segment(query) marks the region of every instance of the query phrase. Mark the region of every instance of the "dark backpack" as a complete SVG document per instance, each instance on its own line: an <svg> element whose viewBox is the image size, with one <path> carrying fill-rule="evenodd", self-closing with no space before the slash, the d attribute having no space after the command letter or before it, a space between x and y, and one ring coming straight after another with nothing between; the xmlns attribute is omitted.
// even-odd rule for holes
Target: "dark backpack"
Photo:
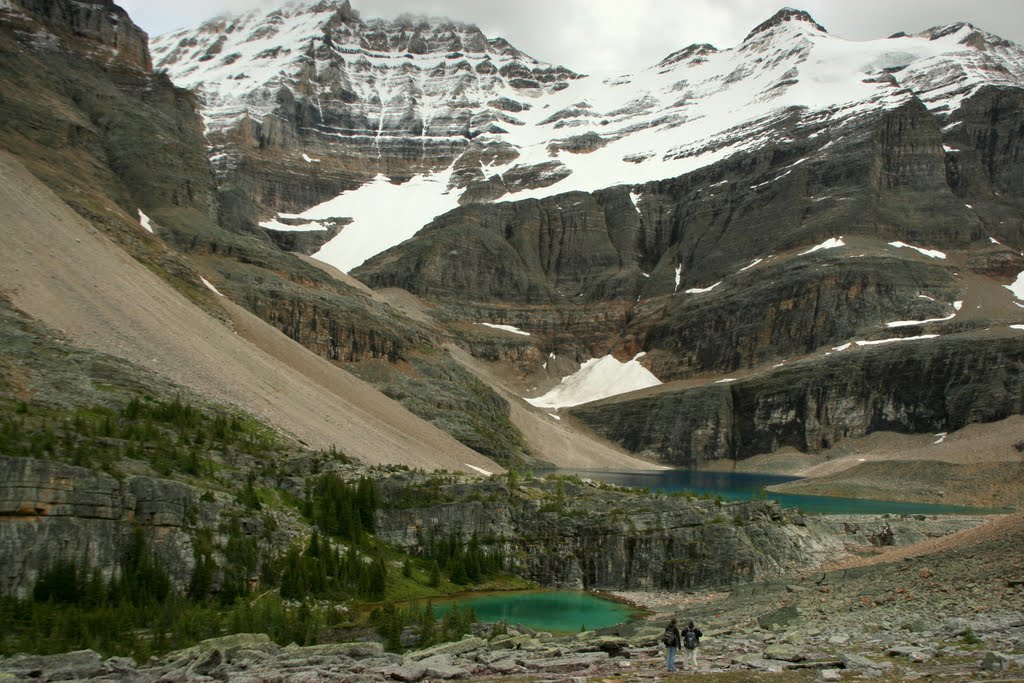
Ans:
<svg viewBox="0 0 1024 683"><path fill-rule="evenodd" d="M698 646L698 638L696 632L690 629L686 629L683 634L684 648L692 650Z"/></svg>
<svg viewBox="0 0 1024 683"><path fill-rule="evenodd" d="M663 644L668 647L673 647L677 645L675 632L671 627L667 627L662 638Z"/></svg>

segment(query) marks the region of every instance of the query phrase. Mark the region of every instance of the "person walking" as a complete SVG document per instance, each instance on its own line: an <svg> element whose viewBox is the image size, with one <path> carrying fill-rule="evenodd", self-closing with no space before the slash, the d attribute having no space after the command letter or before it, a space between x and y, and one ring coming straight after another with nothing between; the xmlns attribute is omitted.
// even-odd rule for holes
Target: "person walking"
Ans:
<svg viewBox="0 0 1024 683"><path fill-rule="evenodd" d="M681 639L680 632L677 625L677 620L673 617L668 625L665 629L662 639L662 643L666 646L667 650L666 654L667 672L675 672L675 661L676 655Z"/></svg>
<svg viewBox="0 0 1024 683"><path fill-rule="evenodd" d="M696 628L693 618L689 619L686 627L681 634L681 641L686 652L690 667L694 671L698 671L697 654L697 650L702 633L700 629Z"/></svg>

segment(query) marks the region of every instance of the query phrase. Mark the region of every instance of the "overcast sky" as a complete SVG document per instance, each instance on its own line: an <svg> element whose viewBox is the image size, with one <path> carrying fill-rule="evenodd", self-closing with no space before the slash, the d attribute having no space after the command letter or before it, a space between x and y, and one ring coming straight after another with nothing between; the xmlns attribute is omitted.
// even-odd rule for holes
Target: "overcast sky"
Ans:
<svg viewBox="0 0 1024 683"><path fill-rule="evenodd" d="M446 17L478 25L490 37L503 37L535 58L583 72L603 71L628 72L652 65L671 52L696 42L708 42L724 49L738 44L749 30L784 6L787 0L351 0L364 19L375 17L393 18L404 12ZM964 21L1024 45L1024 2L1018 0L807 0L797 3L791 5L806 10L831 33L850 39L884 38L898 31L916 33L930 27ZM140 26L153 36L182 27L194 25L221 13L285 4L283 0L118 0Z"/></svg>

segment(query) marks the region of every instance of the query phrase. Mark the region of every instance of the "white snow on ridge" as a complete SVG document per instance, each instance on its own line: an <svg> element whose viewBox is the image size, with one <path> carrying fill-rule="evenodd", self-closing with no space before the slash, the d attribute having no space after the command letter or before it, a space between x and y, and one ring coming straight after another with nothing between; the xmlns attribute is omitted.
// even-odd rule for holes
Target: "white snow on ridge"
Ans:
<svg viewBox="0 0 1024 683"><path fill-rule="evenodd" d="M495 324L489 323L478 323L481 325L490 328L504 331L523 336L531 336L531 334L510 325Z"/></svg>
<svg viewBox="0 0 1024 683"><path fill-rule="evenodd" d="M542 396L524 399L532 405L542 408L556 408L569 407L661 384L662 382L638 362L645 353L639 353L631 360L624 363L609 355L599 359L585 361L577 372L563 378L560 384Z"/></svg>
<svg viewBox="0 0 1024 683"><path fill-rule="evenodd" d="M722 284L722 280L710 286L705 288L692 288L685 291L686 294L700 294L707 293L713 290L717 287Z"/></svg>
<svg viewBox="0 0 1024 683"><path fill-rule="evenodd" d="M1024 301L1024 272L1021 272L1014 283L1005 287L1011 291L1016 299Z"/></svg>
<svg viewBox="0 0 1024 683"><path fill-rule="evenodd" d="M810 254L822 250L832 249L844 246L846 245L841 236L838 238L831 238L822 243L811 248L806 251L798 253L800 256Z"/></svg>
<svg viewBox="0 0 1024 683"><path fill-rule="evenodd" d="M452 173L450 169L441 173L416 176L402 185L393 185L381 174L371 183L303 212L299 217L314 220L335 217L350 217L354 220L312 256L347 272L373 256L411 237L435 217L457 207L457 195L445 192Z"/></svg>
<svg viewBox="0 0 1024 683"><path fill-rule="evenodd" d="M907 244L899 241L887 243L897 249L902 248L909 248L931 258L942 259L946 259L947 257L945 253L937 250L932 250Z"/></svg>
<svg viewBox="0 0 1024 683"><path fill-rule="evenodd" d="M957 301L953 303L954 312L948 316L942 318L930 319L918 321L898 321L886 323L886 328L896 328L943 322L954 319L963 306L963 301Z"/></svg>
<svg viewBox="0 0 1024 683"><path fill-rule="evenodd" d="M138 209L139 221L140 224L144 229L153 234L155 234L151 224L151 220L147 215L143 213L141 209Z"/></svg>
<svg viewBox="0 0 1024 683"><path fill-rule="evenodd" d="M743 272L763 262L764 258L758 258L753 260L750 264L742 268L737 272Z"/></svg>
<svg viewBox="0 0 1024 683"><path fill-rule="evenodd" d="M329 228L320 222L314 221L298 224L286 224L275 219L267 221L263 221L259 223L260 227L280 232L306 232L325 231Z"/></svg>
<svg viewBox="0 0 1024 683"><path fill-rule="evenodd" d="M930 334L911 337L901 337L879 340L861 340L844 344L838 347L833 348L834 351L844 351L855 345L859 347L882 345L899 342L925 340L939 338L939 334Z"/></svg>
<svg viewBox="0 0 1024 683"><path fill-rule="evenodd" d="M302 159L308 163L321 163L321 161L322 160L309 157L306 153L302 153Z"/></svg>

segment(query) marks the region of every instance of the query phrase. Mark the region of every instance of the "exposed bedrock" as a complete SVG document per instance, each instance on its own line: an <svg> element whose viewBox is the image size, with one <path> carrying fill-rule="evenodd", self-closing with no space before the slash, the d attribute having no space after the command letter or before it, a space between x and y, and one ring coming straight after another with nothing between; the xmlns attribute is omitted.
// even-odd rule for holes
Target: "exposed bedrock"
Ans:
<svg viewBox="0 0 1024 683"><path fill-rule="evenodd" d="M879 430L919 434L953 431L971 423L991 422L1024 412L1024 350L1019 337L990 333L978 333L954 337L898 342L874 348L857 346L823 357L798 363L747 380L674 391L666 390L634 400L608 400L572 409L572 413L602 435L635 452L648 451L667 463L689 467L717 459L741 459L787 447L810 453L827 449L845 438L862 436Z"/></svg>
<svg viewBox="0 0 1024 683"><path fill-rule="evenodd" d="M792 520L772 501L718 504L713 501L660 496L645 498L570 481L540 484L549 489L543 499L519 492L511 495L501 483L478 484L474 491L485 500L381 511L378 517L378 533L383 539L417 553L427 537L446 538L450 532L467 541L474 535L502 549L514 571L547 587L626 589L682 589L731 585L772 575L825 553L833 541Z"/></svg>

